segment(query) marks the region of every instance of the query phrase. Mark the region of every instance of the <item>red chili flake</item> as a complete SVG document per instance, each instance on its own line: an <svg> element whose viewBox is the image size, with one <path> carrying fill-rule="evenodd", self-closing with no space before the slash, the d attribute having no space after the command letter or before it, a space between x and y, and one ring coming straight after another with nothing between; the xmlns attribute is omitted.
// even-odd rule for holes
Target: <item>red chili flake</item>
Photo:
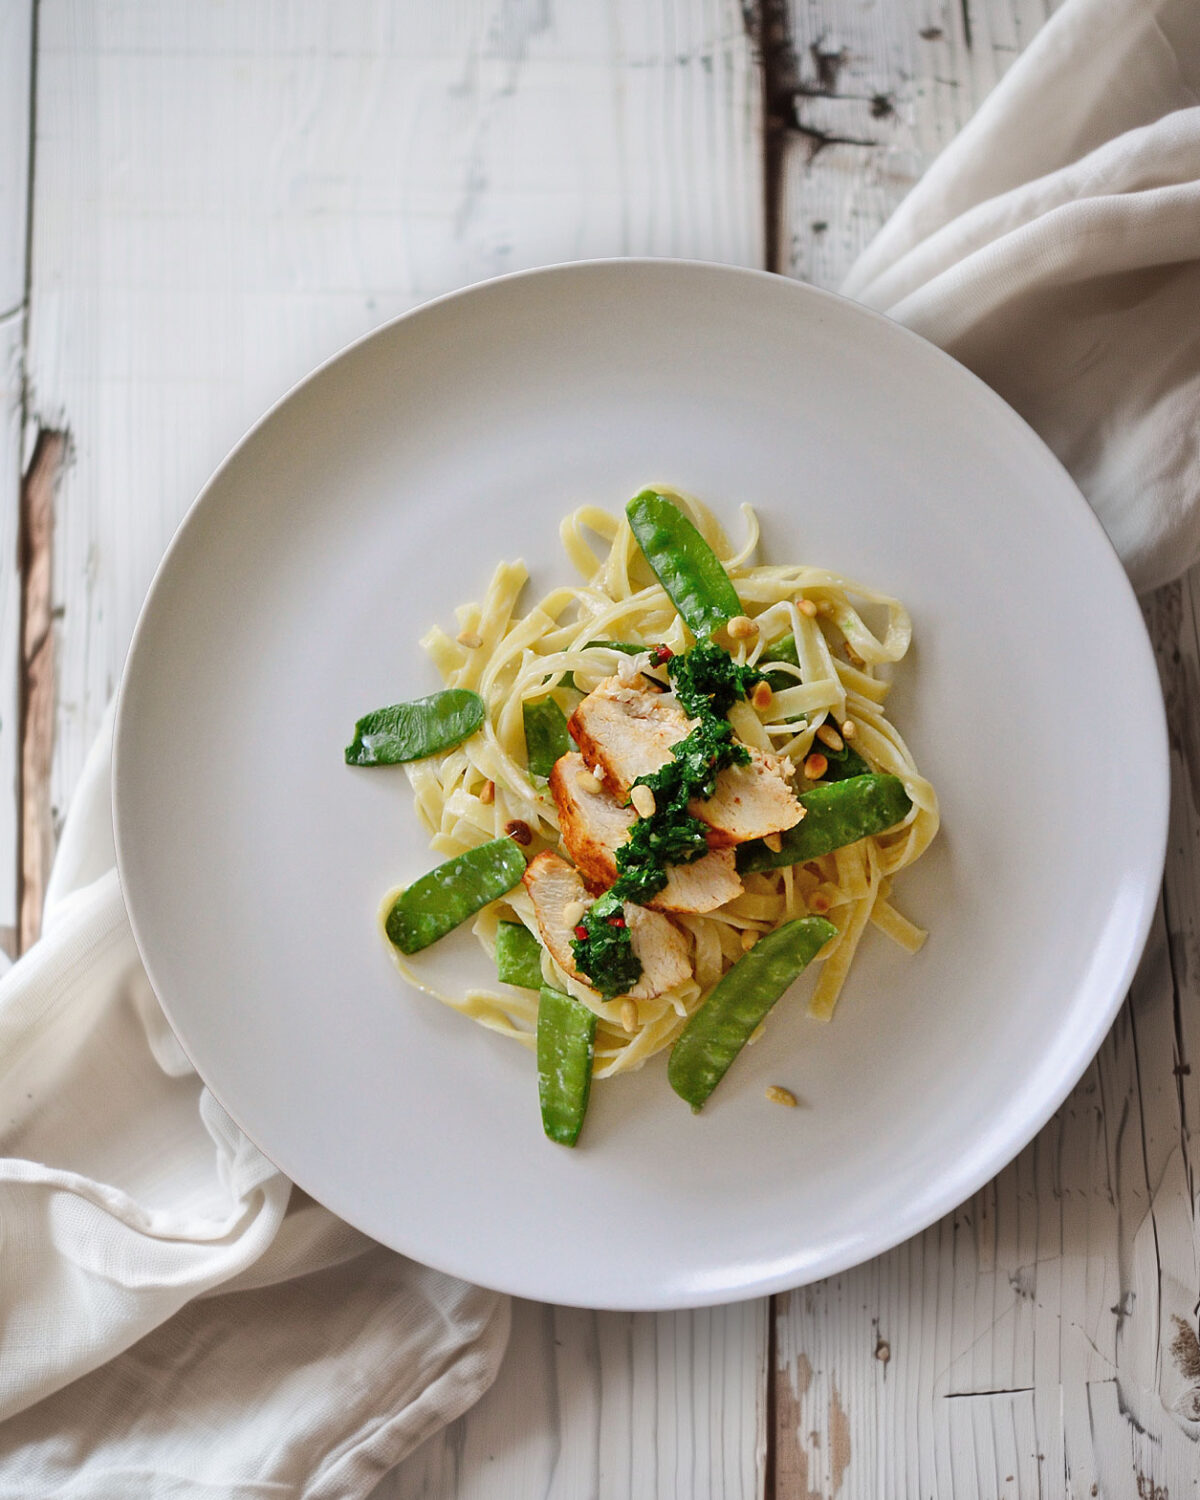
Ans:
<svg viewBox="0 0 1200 1500"><path fill-rule="evenodd" d="M653 660L658 664L662 664L673 658L674 652L664 644L660 644L653 649Z"/></svg>
<svg viewBox="0 0 1200 1500"><path fill-rule="evenodd" d="M607 924L616 928L625 928L626 922L623 916L613 916L607 919Z"/></svg>
<svg viewBox="0 0 1200 1500"><path fill-rule="evenodd" d="M574 936L580 941L586 941L588 937L588 930L584 925L580 924L574 928Z"/></svg>

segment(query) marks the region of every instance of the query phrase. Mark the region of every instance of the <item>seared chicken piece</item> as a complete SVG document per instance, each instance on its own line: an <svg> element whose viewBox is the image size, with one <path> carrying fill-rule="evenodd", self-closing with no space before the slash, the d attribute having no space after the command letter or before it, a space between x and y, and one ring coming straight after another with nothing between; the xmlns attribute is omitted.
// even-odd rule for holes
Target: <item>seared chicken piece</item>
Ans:
<svg viewBox="0 0 1200 1500"><path fill-rule="evenodd" d="M695 726L672 695L645 688L643 678L628 686L615 677L605 680L578 705L567 726L589 768L601 765L608 789L623 799L636 779L657 770L670 759L670 748ZM710 827L709 842L713 848L723 848L791 828L800 821L805 812L785 779L785 764L778 758L751 747L749 764L729 767L720 773L712 799L693 799L688 810Z"/></svg>
<svg viewBox="0 0 1200 1500"><path fill-rule="evenodd" d="M623 806L596 779L579 753L568 753L555 763L548 783L558 810L563 841L584 879L593 886L607 888L617 879L616 849L624 844L637 817L633 807ZM714 850L693 863L667 867L667 885L648 903L653 909L686 913L707 913L742 895L743 886L736 872L733 849Z"/></svg>
<svg viewBox="0 0 1200 1500"><path fill-rule="evenodd" d="M577 970L571 946L573 930L564 917L564 910L576 902L588 907L593 901L578 871L558 856L546 850L529 863L523 881L532 901L544 943L562 969L583 983L591 982ZM649 999L678 986L692 974L685 935L667 917L627 901L623 908L634 952L642 964L643 973L629 994L634 999Z"/></svg>

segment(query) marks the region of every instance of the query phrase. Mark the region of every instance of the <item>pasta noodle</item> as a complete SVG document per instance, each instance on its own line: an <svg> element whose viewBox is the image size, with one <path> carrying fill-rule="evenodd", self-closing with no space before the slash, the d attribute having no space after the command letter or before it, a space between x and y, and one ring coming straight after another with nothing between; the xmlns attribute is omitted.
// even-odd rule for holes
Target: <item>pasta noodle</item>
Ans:
<svg viewBox="0 0 1200 1500"><path fill-rule="evenodd" d="M566 973L542 950L545 981L574 995L596 1014L595 1077L633 1070L675 1041L690 1016L756 937L793 917L820 911L838 928L822 953L808 1011L817 1018L831 1018L863 934L870 924L912 954L926 935L896 909L891 896L895 876L921 856L938 829L937 797L886 714L889 667L904 657L911 641L911 621L900 602L836 574L808 566L754 565L759 526L751 508L744 505L745 540L734 549L713 515L694 498L671 494L724 564L745 610L760 628L752 640L731 642L734 659L789 679L761 713L743 700L730 713L736 734L748 744L804 762L826 713L837 724L854 721L854 746L875 770L901 777L913 806L901 825L804 864L745 875L743 895L712 913L674 917L691 941L693 976L668 994L636 1002L636 1017ZM560 846L554 797L525 765L523 705L555 693L565 708L621 669L622 654L589 641L615 640L687 650L691 640L671 601L648 567L625 517L585 505L563 519L559 536L580 582L554 589L522 615L517 612L528 574L520 562L500 563L481 603L459 607L457 639L436 627L421 641L448 686L475 690L487 710L481 731L449 752L406 765L418 815L439 854L453 856L525 823L532 836L527 853ZM409 981L479 1022L530 1047L536 1038L537 996L514 987L480 988L452 997L425 981L418 966L396 955ZM490 957L500 920L517 920L538 936L532 901L520 887L478 914L472 930ZM771 642L793 635L798 664L771 660Z"/></svg>

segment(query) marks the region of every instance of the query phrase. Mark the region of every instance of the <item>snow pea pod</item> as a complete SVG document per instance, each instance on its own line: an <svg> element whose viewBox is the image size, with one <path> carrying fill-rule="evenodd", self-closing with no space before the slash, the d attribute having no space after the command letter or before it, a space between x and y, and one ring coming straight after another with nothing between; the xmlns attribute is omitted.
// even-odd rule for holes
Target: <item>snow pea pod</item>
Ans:
<svg viewBox="0 0 1200 1500"><path fill-rule="evenodd" d="M366 766L413 761L455 746L477 731L483 722L485 713L484 701L475 693L465 689L448 689L420 699L398 704L369 713L356 723L354 741L345 749L345 762L351 765Z"/></svg>
<svg viewBox="0 0 1200 1500"><path fill-rule="evenodd" d="M830 939L838 934L835 925L821 918L809 917L791 921L765 935L724 975L700 1009L695 1012L674 1045L668 1064L668 1079L672 1088L698 1112L771 1007Z"/></svg>
<svg viewBox="0 0 1200 1500"><path fill-rule="evenodd" d="M525 871L525 859L516 843L507 837L494 840L455 856L419 878L396 898L385 920L387 938L405 954L416 953L441 938L492 901L499 899L519 883Z"/></svg>
<svg viewBox="0 0 1200 1500"><path fill-rule="evenodd" d="M626 510L631 528L649 564L678 611L698 640L711 636L731 618L742 613L741 602L721 562L693 524L665 496L646 489L628 503Z"/></svg>
<svg viewBox="0 0 1200 1500"><path fill-rule="evenodd" d="M531 774L548 778L555 762L573 748L567 729L567 719L554 698L548 697L534 702L525 702L522 708L528 767Z"/></svg>
<svg viewBox="0 0 1200 1500"><path fill-rule="evenodd" d="M537 991L543 983L541 961L541 945L529 930L521 923L503 921L498 924L495 952L498 979L502 982Z"/></svg>
<svg viewBox="0 0 1200 1500"><path fill-rule="evenodd" d="M549 1139L566 1146L574 1146L580 1133L590 1094L596 1024L595 1014L571 996L544 984L540 990L536 1038L539 1098L544 1132Z"/></svg>
<svg viewBox="0 0 1200 1500"><path fill-rule="evenodd" d="M836 752L823 742L819 741L813 744L813 750L818 751L827 759L827 769L820 781L827 783L842 781L872 774L870 765L861 754L843 739L842 749ZM836 720L828 719L830 726L836 730Z"/></svg>
<svg viewBox="0 0 1200 1500"><path fill-rule="evenodd" d="M806 862L865 837L886 831L905 817L912 805L901 779L891 775L865 774L815 787L798 798L807 811L801 823L781 834L781 849L772 852L762 840L754 840L738 846L736 860L739 873L759 871Z"/></svg>

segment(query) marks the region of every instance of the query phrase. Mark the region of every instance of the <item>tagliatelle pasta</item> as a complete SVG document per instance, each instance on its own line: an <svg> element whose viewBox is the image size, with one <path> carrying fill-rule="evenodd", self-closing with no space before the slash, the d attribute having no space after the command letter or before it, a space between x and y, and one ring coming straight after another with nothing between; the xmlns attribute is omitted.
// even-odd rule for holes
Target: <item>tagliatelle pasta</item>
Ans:
<svg viewBox="0 0 1200 1500"><path fill-rule="evenodd" d="M633 1008L609 1001L565 970L543 949L544 980L578 999L596 1015L595 1077L630 1071L675 1042L690 1017L756 938L794 917L821 914L838 929L819 956L809 1012L830 1019L863 935L871 924L911 954L926 936L893 905L894 878L923 853L938 829L937 797L886 714L889 667L903 658L912 639L909 615L898 601L816 566L755 564L760 530L752 508L744 505L746 539L735 549L711 513L695 500L672 491L671 497L721 560L755 631L726 643L735 661L770 673L774 690L760 708L739 700L728 717L743 744L787 759L800 770L823 750L817 732L827 724L878 772L901 778L912 805L903 823L803 863L743 874L743 893L714 912L671 916L687 936L693 976ZM566 713L603 681L628 670L629 658L602 640L686 652L693 638L645 560L626 518L586 505L563 519L560 540L580 580L554 589L520 613L528 573L521 562L500 563L481 602L459 607L456 636L436 627L422 641L448 687L471 689L484 700L484 723L475 735L445 753L406 764L417 811L436 851L448 858L515 831L529 854L561 847L554 796L526 764L523 706L553 696ZM503 984L447 995L423 977L421 963L395 955L410 982L494 1030L534 1046L538 994ZM520 886L476 916L472 929L490 958L500 920L518 921L538 935L532 900ZM772 647L791 636L795 660L772 657Z"/></svg>

